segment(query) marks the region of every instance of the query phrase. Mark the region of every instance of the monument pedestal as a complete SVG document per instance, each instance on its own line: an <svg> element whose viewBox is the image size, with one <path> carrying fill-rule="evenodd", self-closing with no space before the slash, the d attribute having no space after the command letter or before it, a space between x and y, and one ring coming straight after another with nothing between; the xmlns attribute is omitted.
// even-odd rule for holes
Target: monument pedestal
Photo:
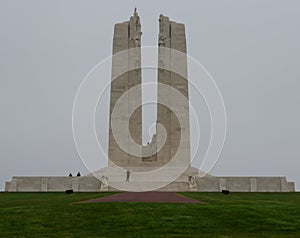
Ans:
<svg viewBox="0 0 300 238"><path fill-rule="evenodd" d="M124 169L116 167L107 167L88 175L89 176L93 176L102 181L103 184L107 184L108 191L132 191L136 192L149 191L174 191L178 192L191 191L197 191L197 188L194 177L199 175L199 170L195 168L191 167L187 168L179 177L177 175L173 181L175 171L178 171L174 168L168 168L169 173L165 173L163 177L154 177L148 174L147 173L144 177L142 172L147 172L155 170L160 168L145 168L137 167L127 168L130 172L129 181L126 181L127 174L127 169Z"/></svg>

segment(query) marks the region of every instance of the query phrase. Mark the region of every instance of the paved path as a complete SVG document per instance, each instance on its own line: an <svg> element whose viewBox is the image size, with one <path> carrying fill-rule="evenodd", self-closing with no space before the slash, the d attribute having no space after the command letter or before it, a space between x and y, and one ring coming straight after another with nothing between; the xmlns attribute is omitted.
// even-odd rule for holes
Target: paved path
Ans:
<svg viewBox="0 0 300 238"><path fill-rule="evenodd" d="M163 203L201 203L200 201L180 195L174 192L123 192L95 199L92 199L80 202L78 203L88 203L109 202L143 202L148 203L146 202Z"/></svg>

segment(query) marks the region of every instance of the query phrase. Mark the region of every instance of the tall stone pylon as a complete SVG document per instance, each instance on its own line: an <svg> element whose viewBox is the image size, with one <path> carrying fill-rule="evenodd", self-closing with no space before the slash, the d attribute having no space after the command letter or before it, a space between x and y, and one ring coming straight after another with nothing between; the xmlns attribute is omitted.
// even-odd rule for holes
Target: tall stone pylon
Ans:
<svg viewBox="0 0 300 238"><path fill-rule="evenodd" d="M178 149L179 143L183 143L183 148L185 157L180 159L182 165L190 164L190 137L189 114L189 99L187 73L186 46L185 26L181 23L177 23L162 15L160 15L159 22L159 29L158 44L159 48L158 59L158 84L158 94L157 117L157 122L163 125L166 130L167 134L165 145L157 154L157 160L162 164L168 163L174 156ZM186 99L179 102L177 98L173 98L172 93L165 93L161 88L160 84L165 84L179 91ZM174 112L169 108L159 103L163 99L171 106L175 104L180 109L179 111L183 116L183 122L181 125L178 119ZM157 140L161 138L159 129L157 129ZM177 74L178 70L176 67L180 67L181 75ZM173 165L177 167L181 165Z"/></svg>
<svg viewBox="0 0 300 238"><path fill-rule="evenodd" d="M110 113L109 136L109 143L108 154L109 158L108 165L111 166L116 165L122 167L135 167L137 162L141 159L130 155L120 148L113 135L111 125L111 118L112 112L116 103L121 96L131 88L141 84L141 70L140 66L141 58L141 51L140 47L141 43L141 34L142 36L140 20L136 9L135 8L133 16L130 17L130 21L115 24L113 40L113 55L116 55L112 59L112 77L110 99ZM123 112L118 120L129 121L129 128L131 136L137 144L142 145L142 111L141 107L135 110L133 114L129 116L128 105L124 105ZM138 102L140 106L142 101L141 91L136 93L136 90L134 94L129 94L127 100L128 104L135 102ZM122 70L130 67L134 69L119 75ZM125 53L119 53L123 51Z"/></svg>

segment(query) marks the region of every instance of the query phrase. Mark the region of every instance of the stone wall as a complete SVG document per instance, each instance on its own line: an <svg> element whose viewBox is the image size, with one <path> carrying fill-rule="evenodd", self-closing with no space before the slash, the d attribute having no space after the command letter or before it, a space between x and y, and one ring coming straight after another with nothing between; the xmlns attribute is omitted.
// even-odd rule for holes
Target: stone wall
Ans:
<svg viewBox="0 0 300 238"><path fill-rule="evenodd" d="M59 192L67 190L72 189L76 192L94 192L101 191L102 184L99 180L94 177L13 177L10 182L6 182L5 187L5 191L10 192Z"/></svg>
<svg viewBox="0 0 300 238"><path fill-rule="evenodd" d="M221 177L207 176L205 177L196 177L197 190L203 192L218 192L224 190L229 190L233 192L295 192L295 182L287 182L286 177Z"/></svg>
<svg viewBox="0 0 300 238"><path fill-rule="evenodd" d="M207 176L203 177L195 176L196 183L197 187L196 191L204 192L219 192L224 189L229 190L232 192L295 192L295 182L287 182L286 177L221 177ZM11 181L5 183L5 191L10 192L61 192L71 188L76 192L98 192L100 191L115 190L111 187L107 187L100 181L94 177L90 176L86 176L82 177L13 177ZM161 189L158 191L195 191L190 189L186 178L177 180ZM143 187L143 181L139 182L132 182L138 186Z"/></svg>

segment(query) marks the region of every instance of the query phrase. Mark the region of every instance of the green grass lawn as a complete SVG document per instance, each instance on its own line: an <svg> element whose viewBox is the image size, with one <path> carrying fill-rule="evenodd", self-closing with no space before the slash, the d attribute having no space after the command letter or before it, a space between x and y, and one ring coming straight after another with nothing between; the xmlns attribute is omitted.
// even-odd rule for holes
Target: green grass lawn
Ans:
<svg viewBox="0 0 300 238"><path fill-rule="evenodd" d="M74 202L104 196L111 193L76 193L68 196L63 193L0 193L0 237L300 237L300 193L232 193L228 196L217 193L181 193L185 195L199 200L207 204L182 204L148 203L122 203L70 204Z"/></svg>

